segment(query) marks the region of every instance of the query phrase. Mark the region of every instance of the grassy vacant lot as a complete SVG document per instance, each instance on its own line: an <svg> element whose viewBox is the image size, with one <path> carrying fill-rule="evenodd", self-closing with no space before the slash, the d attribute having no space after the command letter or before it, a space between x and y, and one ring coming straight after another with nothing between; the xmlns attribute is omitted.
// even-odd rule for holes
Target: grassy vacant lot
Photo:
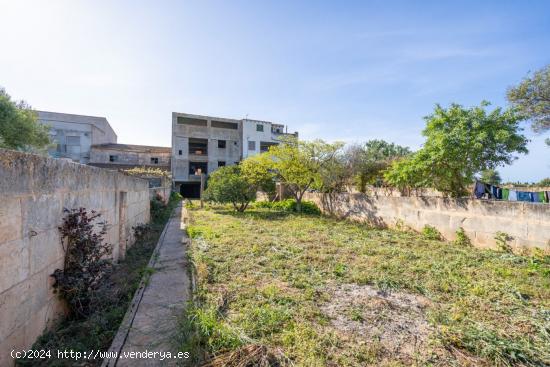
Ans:
<svg viewBox="0 0 550 367"><path fill-rule="evenodd" d="M225 207L207 207L202 210L192 207L189 233L193 239L190 255L197 269L197 299L181 326L187 341L181 348L192 352L197 359L218 356L211 364L223 365L233 358L245 358L247 354L261 352L284 363L290 361L297 366L430 365L513 365L542 366L550 364L550 260L549 256L525 257L429 239L411 231L386 230L317 216L299 215L263 209L252 209L244 213L236 213Z"/></svg>

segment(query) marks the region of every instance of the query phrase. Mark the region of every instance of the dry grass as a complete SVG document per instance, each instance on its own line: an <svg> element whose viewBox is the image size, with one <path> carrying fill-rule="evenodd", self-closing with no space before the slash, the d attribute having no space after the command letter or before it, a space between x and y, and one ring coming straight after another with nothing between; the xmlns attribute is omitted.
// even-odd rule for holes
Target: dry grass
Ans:
<svg viewBox="0 0 550 367"><path fill-rule="evenodd" d="M296 366L436 365L503 365L550 366L550 259L546 257L527 257L473 248L426 238L413 232L380 229L322 217L299 215L259 209L237 214L223 207L208 207L203 210L192 209L192 223L188 231L193 238L190 255L197 269L198 278L197 303L188 310L181 330L187 336L181 349L190 350L197 359L207 360L215 355L238 361L240 347L258 345L280 351Z"/></svg>
<svg viewBox="0 0 550 367"><path fill-rule="evenodd" d="M267 347L263 345L251 344L239 348L233 351L230 351L211 359L200 367L280 367L288 365L286 358L279 350L271 350Z"/></svg>

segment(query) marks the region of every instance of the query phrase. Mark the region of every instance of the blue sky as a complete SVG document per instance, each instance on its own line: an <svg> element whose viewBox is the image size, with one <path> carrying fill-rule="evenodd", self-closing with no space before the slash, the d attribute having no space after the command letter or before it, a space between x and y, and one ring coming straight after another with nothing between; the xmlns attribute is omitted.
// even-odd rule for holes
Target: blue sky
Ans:
<svg viewBox="0 0 550 367"><path fill-rule="evenodd" d="M108 117L123 143L170 146L171 111L241 118L245 116L284 123L307 139L317 138L355 142L381 138L417 149L422 143L423 117L431 112L435 103L446 105L453 101L470 107L485 99L497 106L505 106L505 89L522 79L529 72L550 63L550 1L326 1L122 1L0 0L0 31L4 38L0 50L0 83L15 99L23 98L37 109ZM526 128L526 133L532 140L529 154L499 171L505 180L537 181L550 175L550 149L543 144L544 136L535 136Z"/></svg>

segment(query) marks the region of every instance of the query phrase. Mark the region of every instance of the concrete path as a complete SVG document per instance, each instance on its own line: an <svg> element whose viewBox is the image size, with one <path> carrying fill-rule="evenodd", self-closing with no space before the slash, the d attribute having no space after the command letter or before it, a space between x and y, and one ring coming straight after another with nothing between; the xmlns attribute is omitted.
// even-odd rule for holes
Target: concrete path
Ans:
<svg viewBox="0 0 550 367"><path fill-rule="evenodd" d="M154 270L147 281L143 282L137 292L111 347L110 352L118 352L118 358L105 360L102 366L172 366L181 364L182 359L167 359L161 360L161 356L158 352L165 353L169 352L173 355L178 353L177 339L178 319L181 315L186 303L191 298L191 285L188 261L186 256L187 236L185 232L184 216L185 211L180 204L174 211L160 238L157 246L149 264ZM145 352L149 353L150 358L145 358ZM137 352L132 359L131 352Z"/></svg>

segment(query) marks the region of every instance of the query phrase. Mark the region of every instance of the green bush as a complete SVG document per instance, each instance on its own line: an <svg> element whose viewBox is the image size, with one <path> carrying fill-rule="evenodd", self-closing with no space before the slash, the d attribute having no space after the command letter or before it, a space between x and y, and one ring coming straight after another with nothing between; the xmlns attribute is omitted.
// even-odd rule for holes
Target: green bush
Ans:
<svg viewBox="0 0 550 367"><path fill-rule="evenodd" d="M506 233L505 232L497 231L494 238L496 242L497 247L500 251L508 253L513 253L513 250L509 242L513 240L513 237Z"/></svg>
<svg viewBox="0 0 550 367"><path fill-rule="evenodd" d="M467 235L462 227L460 227L456 232L456 238L454 241L455 244L461 246L467 247L471 246L471 241Z"/></svg>
<svg viewBox="0 0 550 367"><path fill-rule="evenodd" d="M295 199L285 199L285 200L273 202L263 201L258 202L254 203L254 208L265 208L279 211L290 212L297 212L297 204ZM302 208L301 212L305 214L320 215L321 211L320 210L315 203L308 201L302 201Z"/></svg>
<svg viewBox="0 0 550 367"><path fill-rule="evenodd" d="M429 225L425 225L422 230L422 234L425 239L432 240L441 240L442 238L441 233L434 227Z"/></svg>

